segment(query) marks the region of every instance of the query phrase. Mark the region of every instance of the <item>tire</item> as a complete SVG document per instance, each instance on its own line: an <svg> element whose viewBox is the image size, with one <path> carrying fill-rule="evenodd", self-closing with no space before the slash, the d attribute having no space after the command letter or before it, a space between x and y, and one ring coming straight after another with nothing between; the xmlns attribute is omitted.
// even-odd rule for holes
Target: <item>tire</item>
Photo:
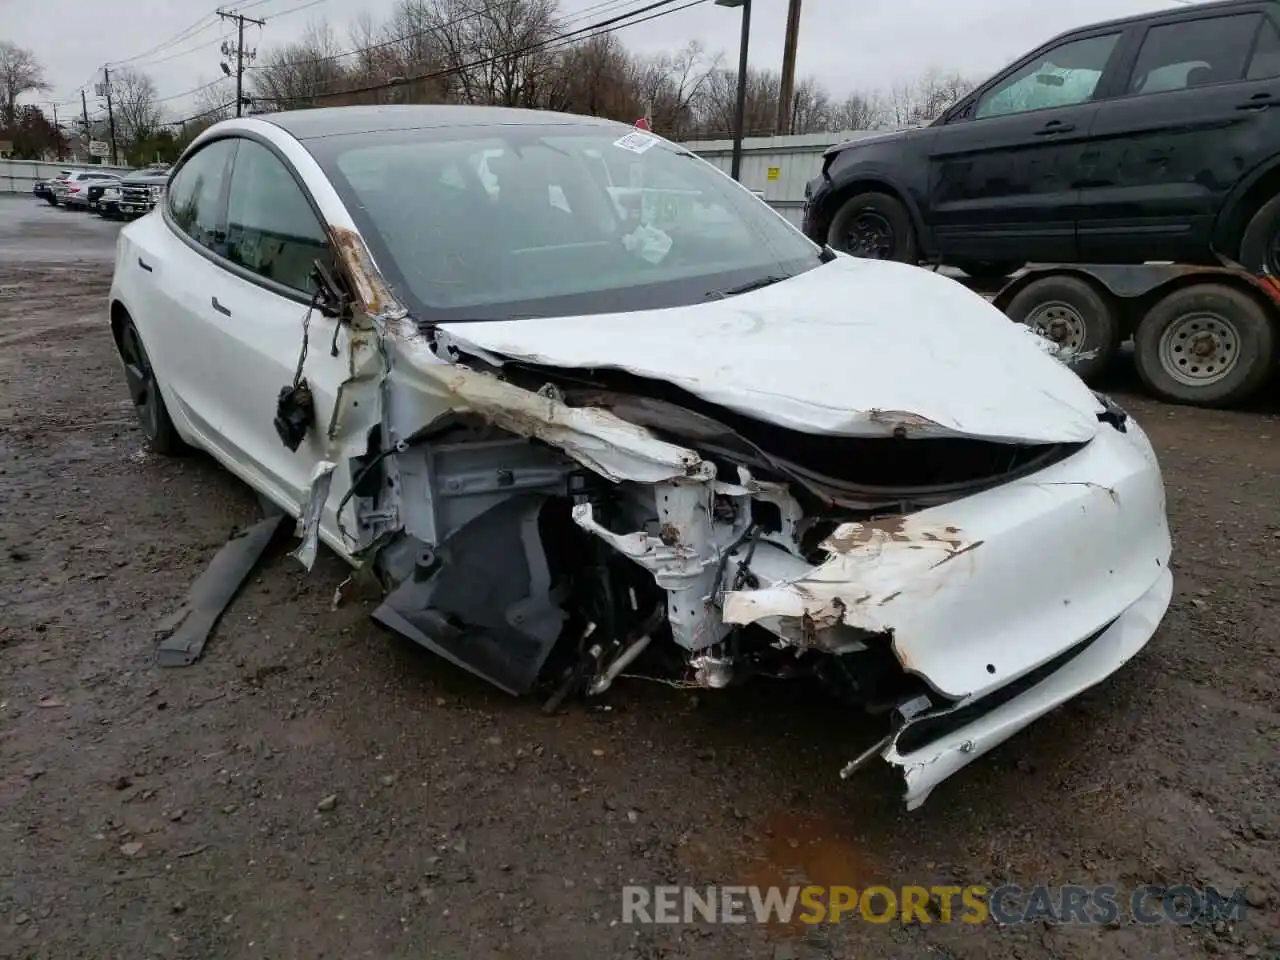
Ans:
<svg viewBox="0 0 1280 960"><path fill-rule="evenodd" d="M45 198L47 203L52 206L56 207L58 205L55 197L51 196Z"/></svg>
<svg viewBox="0 0 1280 960"><path fill-rule="evenodd" d="M894 197L883 193L869 192L855 195L846 201L837 212L828 229L828 244L837 250L864 258L890 260L914 264L919 261L914 226L909 212L903 203Z"/></svg>
<svg viewBox="0 0 1280 960"><path fill-rule="evenodd" d="M1013 297L1004 313L1011 319L1034 329L1067 348L1062 361L1087 382L1099 375L1115 360L1120 346L1120 327L1115 300L1086 281L1076 276L1050 276L1031 282Z"/></svg>
<svg viewBox="0 0 1280 960"><path fill-rule="evenodd" d="M1256 274L1267 273L1273 276L1280 276L1280 194L1261 207L1249 222L1242 236L1238 258L1241 265Z"/></svg>
<svg viewBox="0 0 1280 960"><path fill-rule="evenodd" d="M126 382L142 428L152 452L163 455L172 456L185 452L187 447L180 437L170 417L148 356L139 334L131 320L126 320L120 331L118 349L125 368Z"/></svg>
<svg viewBox="0 0 1280 960"><path fill-rule="evenodd" d="M1258 390L1267 380L1275 363L1276 333L1269 313L1255 297L1240 289L1220 284L1197 284L1174 291L1157 302L1139 323L1134 339L1136 369L1145 386L1158 397L1171 402L1210 407L1225 407L1237 404Z"/></svg>
<svg viewBox="0 0 1280 960"><path fill-rule="evenodd" d="M1003 279L1015 272L1023 266L1023 262L1007 261L960 261L953 265L965 272L969 277L976 280L989 279Z"/></svg>

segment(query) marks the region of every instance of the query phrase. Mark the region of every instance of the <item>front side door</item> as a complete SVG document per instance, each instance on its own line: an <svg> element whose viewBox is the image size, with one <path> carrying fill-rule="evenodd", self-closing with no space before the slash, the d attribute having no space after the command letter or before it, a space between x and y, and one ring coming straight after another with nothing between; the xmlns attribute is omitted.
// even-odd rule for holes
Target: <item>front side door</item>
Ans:
<svg viewBox="0 0 1280 960"><path fill-rule="evenodd" d="M221 271L209 257L221 239L227 177L236 142L222 138L206 144L184 161L169 187L164 202L168 208L141 220L131 232L139 240L135 263L128 263L128 269L140 271L139 294L147 299L135 312L151 359L170 386L168 396L205 446L216 452L221 449L220 431L225 412L224 381L221 371L235 368L235 357L224 353L225 345L216 334L211 299L216 296Z"/></svg>
<svg viewBox="0 0 1280 960"><path fill-rule="evenodd" d="M1094 260L1210 260L1210 236L1216 213L1239 178L1275 152L1280 112L1280 34L1261 4L1256 10L1244 5L1211 17L1191 12L1152 22L1143 33L1121 94L1100 106L1085 159L1078 232L1082 258Z"/></svg>
<svg viewBox="0 0 1280 960"><path fill-rule="evenodd" d="M285 507L297 507L306 498L312 467L325 456L325 433L333 411L338 387L348 376L345 339L335 341L337 320L309 307L315 289L312 272L317 259L336 275L335 260L324 225L292 170L272 149L254 139L241 139L234 157L227 197L226 229L217 295L218 308L214 329L222 344L219 353L237 358L234 366L219 371L226 407L222 441L239 466L250 471ZM290 452L273 427L280 388L293 384L299 366L313 397L314 417L299 448ZM307 323L304 358L304 319Z"/></svg>
<svg viewBox="0 0 1280 960"><path fill-rule="evenodd" d="M1039 50L987 84L940 127L931 147L928 221L943 260L1051 260L1075 257L1075 229L1079 167L1098 102L1094 101L1109 67L1116 61L1122 30L1082 34Z"/></svg>

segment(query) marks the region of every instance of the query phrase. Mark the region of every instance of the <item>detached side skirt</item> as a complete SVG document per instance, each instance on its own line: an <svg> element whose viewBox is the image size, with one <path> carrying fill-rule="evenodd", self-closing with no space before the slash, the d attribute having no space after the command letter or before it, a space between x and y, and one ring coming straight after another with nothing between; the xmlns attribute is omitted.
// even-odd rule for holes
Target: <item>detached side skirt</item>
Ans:
<svg viewBox="0 0 1280 960"><path fill-rule="evenodd" d="M167 667L189 666L200 657L214 626L287 518L284 513L278 513L234 534L222 547L192 585L185 599L177 611L161 624L160 631L169 634L160 644L157 653L158 664Z"/></svg>

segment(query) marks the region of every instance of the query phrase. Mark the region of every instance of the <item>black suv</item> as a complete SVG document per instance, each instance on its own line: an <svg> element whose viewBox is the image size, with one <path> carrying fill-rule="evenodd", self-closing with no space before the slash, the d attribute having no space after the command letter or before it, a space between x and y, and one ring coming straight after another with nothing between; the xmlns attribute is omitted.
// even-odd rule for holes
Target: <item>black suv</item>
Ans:
<svg viewBox="0 0 1280 960"><path fill-rule="evenodd" d="M930 125L834 146L825 153L822 174L806 186L805 232L812 238L858 256L955 265L974 275L1005 275L1026 262L1138 263L1155 260L1214 263L1217 251L1255 270L1280 274L1280 1L1231 1L1188 6L1077 29L1053 39L977 88Z"/></svg>

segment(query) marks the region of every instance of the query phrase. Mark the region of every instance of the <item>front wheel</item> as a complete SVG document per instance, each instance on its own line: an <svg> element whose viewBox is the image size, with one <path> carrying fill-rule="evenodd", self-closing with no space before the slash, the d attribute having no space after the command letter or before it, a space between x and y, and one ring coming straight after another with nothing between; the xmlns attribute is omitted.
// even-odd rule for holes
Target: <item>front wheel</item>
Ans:
<svg viewBox="0 0 1280 960"><path fill-rule="evenodd" d="M147 353L135 325L127 320L120 331L119 350L125 369L125 376L131 398L151 451L163 455L177 455L186 448L171 420Z"/></svg>
<svg viewBox="0 0 1280 960"><path fill-rule="evenodd" d="M914 263L918 260L916 237L910 214L904 204L896 198L885 193L870 192L854 195L842 205L831 222L828 232L828 244L835 249L858 257Z"/></svg>
<svg viewBox="0 0 1280 960"><path fill-rule="evenodd" d="M1275 360L1275 334L1269 314L1256 298L1239 289L1221 284L1199 284L1180 289L1159 300L1140 322L1134 336L1136 369L1147 388L1163 399L1173 402L1212 407L1225 407L1239 403L1258 390L1268 378Z"/></svg>

